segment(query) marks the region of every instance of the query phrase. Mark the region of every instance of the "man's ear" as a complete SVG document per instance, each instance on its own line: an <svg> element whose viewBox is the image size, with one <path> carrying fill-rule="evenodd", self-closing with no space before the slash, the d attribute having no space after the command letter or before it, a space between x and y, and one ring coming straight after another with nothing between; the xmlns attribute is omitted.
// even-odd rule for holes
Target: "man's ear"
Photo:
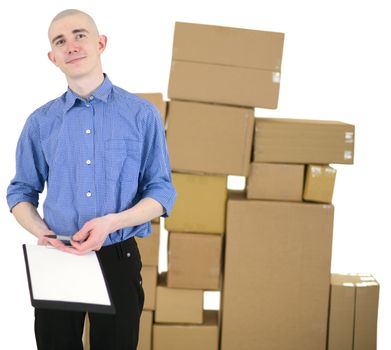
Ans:
<svg viewBox="0 0 391 350"><path fill-rule="evenodd" d="M98 49L100 53L103 53L104 49L105 50L107 43L107 37L104 35L99 35L98 40L99 38L98 43Z"/></svg>
<svg viewBox="0 0 391 350"><path fill-rule="evenodd" d="M58 66L56 62L55 56L53 52L51 51L49 51L47 55L48 55L49 60L55 65Z"/></svg>

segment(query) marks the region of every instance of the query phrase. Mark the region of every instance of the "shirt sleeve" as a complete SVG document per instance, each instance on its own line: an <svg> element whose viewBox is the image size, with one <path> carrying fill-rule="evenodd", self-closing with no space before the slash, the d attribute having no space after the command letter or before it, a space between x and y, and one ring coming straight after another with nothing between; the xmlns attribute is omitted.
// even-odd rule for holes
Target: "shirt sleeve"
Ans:
<svg viewBox="0 0 391 350"><path fill-rule="evenodd" d="M16 152L16 175L11 181L7 189L7 200L10 212L14 206L20 202L29 202L38 208L39 198L39 194L42 193L48 174L48 167L42 149L40 139L39 128L37 123L31 115L25 125L18 141Z"/></svg>
<svg viewBox="0 0 391 350"><path fill-rule="evenodd" d="M172 182L171 170L169 160L163 123L158 111L152 104L151 107L146 109L145 119L143 121L142 129L144 140L142 150L142 162L140 172L139 191L142 198L150 197L158 201L163 206L164 212L162 216L166 217L170 215L176 196L176 192Z"/></svg>

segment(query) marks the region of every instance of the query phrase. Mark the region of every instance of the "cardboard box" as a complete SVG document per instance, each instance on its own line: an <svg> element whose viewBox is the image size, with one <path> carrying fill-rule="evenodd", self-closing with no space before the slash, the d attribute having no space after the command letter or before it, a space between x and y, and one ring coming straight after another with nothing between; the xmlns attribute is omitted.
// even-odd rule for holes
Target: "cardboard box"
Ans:
<svg viewBox="0 0 391 350"><path fill-rule="evenodd" d="M141 270L141 274L143 282L144 297L144 305L143 309L148 310L155 310L156 297L157 277L157 266L143 266Z"/></svg>
<svg viewBox="0 0 391 350"><path fill-rule="evenodd" d="M233 107L200 103L177 101L171 101L167 126L167 142L172 170L180 172L193 173L203 173L229 175L247 176L251 155L254 124L254 109Z"/></svg>
<svg viewBox="0 0 391 350"><path fill-rule="evenodd" d="M178 323L201 324L203 323L203 290L188 289L168 288L165 283L157 287L156 300L155 322L159 323Z"/></svg>
<svg viewBox="0 0 391 350"><path fill-rule="evenodd" d="M209 290L220 290L221 270L222 235L218 235L183 233L178 233L170 232L169 237L168 263L167 286L171 288L183 288Z"/></svg>
<svg viewBox="0 0 391 350"><path fill-rule="evenodd" d="M153 324L153 331L154 343L153 350L159 350L218 350L218 336L217 315L217 311L209 311L204 310L204 323L201 325L193 325L177 324L173 325L161 324Z"/></svg>
<svg viewBox="0 0 391 350"><path fill-rule="evenodd" d="M220 234L225 232L225 220L227 193L227 177L223 176L197 175L174 173L172 175L173 183L177 192L177 199L169 218L165 218L165 228L170 232L213 233Z"/></svg>
<svg viewBox="0 0 391 350"><path fill-rule="evenodd" d="M158 266L159 260L159 254L160 232L160 224L152 224L152 232L150 236L144 237L135 237L139 249L142 262L143 266Z"/></svg>
<svg viewBox="0 0 391 350"><path fill-rule="evenodd" d="M253 161L258 162L287 163L310 164L328 164L332 163L353 164L354 152L354 126L349 124L336 121L306 120L294 119L262 118L256 118L255 131Z"/></svg>
<svg viewBox="0 0 391 350"><path fill-rule="evenodd" d="M306 171L304 190L303 195L303 199L307 201L311 201L323 203L331 203L332 201L333 194L336 175L336 169L326 165L308 165Z"/></svg>
<svg viewBox="0 0 391 350"><path fill-rule="evenodd" d="M328 350L376 350L377 342L377 320L379 293L379 285L375 279L370 274L332 274L331 279L331 288L328 333Z"/></svg>
<svg viewBox="0 0 391 350"><path fill-rule="evenodd" d="M144 98L156 106L159 111L164 124L165 124L166 118L167 102L163 100L163 96L162 93L137 93L137 95Z"/></svg>
<svg viewBox="0 0 391 350"><path fill-rule="evenodd" d="M249 350L268 349L301 349L322 350L326 348L327 319L329 295L333 216L334 208L330 205L309 203L245 200L228 200L224 283L222 299L222 349L227 350L245 349Z"/></svg>
<svg viewBox="0 0 391 350"><path fill-rule="evenodd" d="M247 198L252 199L261 199L287 201L302 201L303 186L304 178L304 165L294 164L251 163L250 172L247 183Z"/></svg>
<svg viewBox="0 0 391 350"><path fill-rule="evenodd" d="M140 320L139 339L137 350L152 350L152 332L153 316L153 312L144 310L143 309Z"/></svg>
<svg viewBox="0 0 391 350"><path fill-rule="evenodd" d="M261 31L217 26L177 22L175 26L172 60L168 92L168 96L172 99L178 99L244 106L270 108L277 108L279 91L281 66L284 37L283 33Z"/></svg>

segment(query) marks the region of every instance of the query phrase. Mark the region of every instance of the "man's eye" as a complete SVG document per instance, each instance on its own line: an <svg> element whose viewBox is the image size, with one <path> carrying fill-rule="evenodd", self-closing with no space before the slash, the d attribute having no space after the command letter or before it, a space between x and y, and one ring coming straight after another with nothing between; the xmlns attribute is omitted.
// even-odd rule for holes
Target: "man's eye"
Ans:
<svg viewBox="0 0 391 350"><path fill-rule="evenodd" d="M58 40L55 42L56 47L57 46L60 46L64 44L65 41L62 39Z"/></svg>
<svg viewBox="0 0 391 350"><path fill-rule="evenodd" d="M77 39L81 39L85 37L86 37L86 35L82 33L80 33L76 35L76 36Z"/></svg>

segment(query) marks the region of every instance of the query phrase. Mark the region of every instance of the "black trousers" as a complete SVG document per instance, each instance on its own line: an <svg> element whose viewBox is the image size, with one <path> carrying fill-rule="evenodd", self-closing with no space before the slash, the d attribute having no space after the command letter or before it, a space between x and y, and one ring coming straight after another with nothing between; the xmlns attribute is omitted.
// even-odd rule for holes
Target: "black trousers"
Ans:
<svg viewBox="0 0 391 350"><path fill-rule="evenodd" d="M133 237L125 241L109 246L102 247L98 253L107 280L116 311L115 315L89 313L90 327L90 342L91 350L136 350L138 341L139 327L140 318L144 303L144 294L140 272L142 265L139 253L135 239ZM85 312L66 311L43 309L36 308L35 313L35 333L38 350L83 350L82 337L85 316Z"/></svg>

